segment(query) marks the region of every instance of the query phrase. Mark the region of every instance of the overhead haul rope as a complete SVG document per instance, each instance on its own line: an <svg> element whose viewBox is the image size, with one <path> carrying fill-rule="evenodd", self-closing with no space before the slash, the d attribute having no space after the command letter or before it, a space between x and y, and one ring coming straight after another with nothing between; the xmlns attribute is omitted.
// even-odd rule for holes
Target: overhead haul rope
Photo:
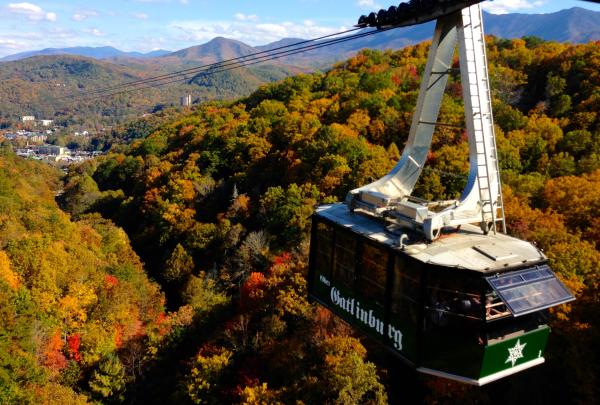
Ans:
<svg viewBox="0 0 600 405"><path fill-rule="evenodd" d="M320 39L308 40L299 43L310 43L309 45L272 53L279 49L297 46L297 44L293 44L267 51L263 51L241 57L235 58L229 60L188 69L181 71L128 83L104 89L99 89L82 95L90 100L132 92L148 88L154 88L173 83L188 81L201 74L209 75L253 65L284 57L325 47L349 41L368 36L391 29L392 27L355 34L340 38L331 39L323 42L311 43Z"/></svg>
<svg viewBox="0 0 600 405"><path fill-rule="evenodd" d="M203 72L210 73L221 71L225 67L232 66L236 68L256 63L247 63L255 61L262 62L287 56L355 39L377 32L376 30L367 32L360 33L344 37L331 39L324 41L322 39L334 36L338 36L348 32L359 30L362 28L354 28L354 29L304 41L246 55L214 63L199 66L153 77L142 79L127 83L89 91L83 94L76 93L62 98L69 98L81 96L97 95L115 92L117 95L121 90L131 88L136 91L138 86L142 86L150 83L167 84L175 81L164 83L165 80L176 78L187 77Z"/></svg>
<svg viewBox="0 0 600 405"><path fill-rule="evenodd" d="M91 94L127 87L133 86L147 82L171 78L171 77L186 73L191 73L203 69L209 69L226 63L233 62L258 55L271 53L279 50L297 46L341 35L363 29L358 27L352 29L307 40L300 41L296 43L278 47L271 49L258 52L229 59L209 64L199 66L152 77L144 79L141 79L130 82L98 89L88 92ZM71 96L77 96L75 94Z"/></svg>

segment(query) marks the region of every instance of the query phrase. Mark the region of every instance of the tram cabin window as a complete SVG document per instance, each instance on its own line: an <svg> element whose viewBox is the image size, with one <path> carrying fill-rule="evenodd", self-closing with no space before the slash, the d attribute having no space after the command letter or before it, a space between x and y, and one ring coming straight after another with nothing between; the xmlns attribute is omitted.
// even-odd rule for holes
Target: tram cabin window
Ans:
<svg viewBox="0 0 600 405"><path fill-rule="evenodd" d="M498 274L486 277L488 283L495 293L506 305L507 310L515 316L519 316L551 307L556 305L574 300L575 298L550 269L547 264L543 264L518 271L502 274Z"/></svg>
<svg viewBox="0 0 600 405"><path fill-rule="evenodd" d="M317 225L317 232L316 236L317 240L316 245L316 254L315 261L317 273L329 276L331 272L333 242L333 231L332 227L324 223L320 222Z"/></svg>
<svg viewBox="0 0 600 405"><path fill-rule="evenodd" d="M408 315L411 321L416 324L418 313L418 306L420 294L420 273L418 269L407 265L405 259L396 256L394 267L394 282L392 292L392 313L397 314Z"/></svg>
<svg viewBox="0 0 600 405"><path fill-rule="evenodd" d="M491 344L503 341L508 338L532 331L538 329L542 325L548 324L548 310L543 310L518 317L503 317L493 322L488 322L486 325L487 338L488 344ZM507 310L508 314L511 313Z"/></svg>
<svg viewBox="0 0 600 405"><path fill-rule="evenodd" d="M485 316L487 321L489 321L510 316L511 314L506 305L499 296L495 292L488 288L485 295Z"/></svg>
<svg viewBox="0 0 600 405"><path fill-rule="evenodd" d="M347 288L352 289L354 288L357 243L354 237L349 233L343 231L337 230L335 235L334 258L333 274L332 277L334 281Z"/></svg>
<svg viewBox="0 0 600 405"><path fill-rule="evenodd" d="M442 273L433 271L430 275L426 294L427 298L426 303L426 307L429 321L435 326L442 327L460 323L461 324L468 320L477 321L482 320L482 315L481 292L479 280L474 277L460 276L454 275L451 277Z"/></svg>
<svg viewBox="0 0 600 405"><path fill-rule="evenodd" d="M483 315L484 311L481 301L483 295L482 280L480 275L467 272L449 271L445 269L429 268L427 273L424 303L424 341L425 361L433 367L438 367L439 358L453 352L458 348L471 347L475 345L481 346L485 344L485 340Z"/></svg>
<svg viewBox="0 0 600 405"><path fill-rule="evenodd" d="M393 295L412 302L416 303L419 301L420 289L420 274L419 270L406 264L404 259L400 257L396 257L394 271L395 273Z"/></svg>
<svg viewBox="0 0 600 405"><path fill-rule="evenodd" d="M411 361L417 361L419 333L421 292L420 291L422 268L414 263L409 263L406 258L399 255L395 257L390 307L390 314L391 332L395 334L398 329L402 331L402 341L401 350L394 341L394 348L402 351L402 355Z"/></svg>
<svg viewBox="0 0 600 405"><path fill-rule="evenodd" d="M362 252L362 262L359 285L361 294L366 298L383 307L384 303L385 295L386 278L387 274L386 269L387 267L388 255L385 250L364 242Z"/></svg>

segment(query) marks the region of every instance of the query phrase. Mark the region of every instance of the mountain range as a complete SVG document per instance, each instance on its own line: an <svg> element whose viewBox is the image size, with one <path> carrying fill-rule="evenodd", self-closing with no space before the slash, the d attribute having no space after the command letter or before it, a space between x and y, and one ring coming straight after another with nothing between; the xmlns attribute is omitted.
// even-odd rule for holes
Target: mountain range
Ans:
<svg viewBox="0 0 600 405"><path fill-rule="evenodd" d="M509 39L527 36L536 36L543 39L562 42L583 43L600 39L600 12L576 7L547 14L519 14L515 13L499 15L483 12L487 34ZM292 44L304 40L299 38L287 38L268 44L254 47L236 40L218 37L204 44L190 47L173 52L162 50L158 50L146 53L136 52L125 52L109 46L99 47L49 48L41 50L23 52L1 58L0 62L14 61L40 55L56 55L65 54L83 56L98 59L160 59L161 63L179 60L212 63ZM385 49L396 49L431 38L434 22L424 24L401 28L339 44L334 47L327 47L284 59L284 62L307 67L322 67L334 61L344 59L362 48Z"/></svg>
<svg viewBox="0 0 600 405"><path fill-rule="evenodd" d="M112 47L48 49L23 53L4 58L0 65L0 128L17 124L23 115L33 115L54 120L59 125L84 127L114 125L145 113L157 111L166 107L179 105L181 96L191 94L194 103L220 99L232 99L249 94L261 85L305 72L329 69L333 63L345 60L363 48L380 49L397 49L430 39L433 31L433 22L391 30L330 46L243 68L206 74L199 72L161 87L147 86L116 96L93 97L96 90L183 70L192 71L196 67L274 49L303 41L299 38L287 38L268 44L254 47L236 40L217 37L207 43L173 52L159 51L146 54L120 51ZM548 40L578 42L600 40L600 13L580 8L573 8L555 13L539 15L523 14L494 15L485 13L486 33L505 38L533 36ZM78 55L66 55L62 53L74 53Z"/></svg>
<svg viewBox="0 0 600 405"><path fill-rule="evenodd" d="M40 50L22 52L0 58L0 61L5 62L19 60L35 56L60 55L70 55L83 56L98 59L125 58L149 58L162 56L171 53L171 51L163 50L155 50L147 53L135 52L125 52L110 46L105 46L101 47L80 47L58 48L47 48Z"/></svg>

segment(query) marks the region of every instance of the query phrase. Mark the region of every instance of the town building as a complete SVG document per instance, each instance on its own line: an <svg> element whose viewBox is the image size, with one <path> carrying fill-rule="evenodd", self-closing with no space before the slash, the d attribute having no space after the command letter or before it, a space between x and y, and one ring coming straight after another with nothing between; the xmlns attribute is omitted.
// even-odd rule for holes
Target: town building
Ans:
<svg viewBox="0 0 600 405"><path fill-rule="evenodd" d="M28 141L35 143L44 143L47 139L48 138L47 135L39 133L31 133L27 138Z"/></svg>
<svg viewBox="0 0 600 405"><path fill-rule="evenodd" d="M181 97L180 102L181 106L186 107L188 107L192 105L192 98L191 94L187 94L186 96Z"/></svg>
<svg viewBox="0 0 600 405"><path fill-rule="evenodd" d="M37 148L37 153L41 155L55 156L59 156L68 154L68 150L67 148L55 145L42 145Z"/></svg>

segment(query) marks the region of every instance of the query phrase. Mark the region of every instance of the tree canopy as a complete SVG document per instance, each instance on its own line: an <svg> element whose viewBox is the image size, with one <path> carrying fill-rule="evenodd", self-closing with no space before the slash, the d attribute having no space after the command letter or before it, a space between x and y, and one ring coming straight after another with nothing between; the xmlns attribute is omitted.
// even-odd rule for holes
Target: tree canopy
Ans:
<svg viewBox="0 0 600 405"><path fill-rule="evenodd" d="M492 403L500 399L512 403L526 395L534 402L595 403L598 399L598 361L594 343L598 340L598 200L600 117L600 49L597 44L575 45L525 40L487 38L498 145L505 188L505 205L510 233L543 247L552 267L576 294L578 301L552 311L550 321L553 331L546 366L482 389L464 387L433 379L420 380L420 389L404 381L389 381L387 366L371 361L359 337L325 311L306 300L309 218L316 204L341 200L349 190L381 177L396 163L407 136L429 43L386 52L366 50L324 73L295 76L261 88L241 100L203 104L136 135L134 127L126 136L132 143L68 173L60 203L78 220L73 223L61 212L48 216L39 204L19 213L14 198L0 198L21 219L5 225L6 245L0 259L0 285L10 298L13 291L26 287L35 305L22 311L49 311L51 321L42 334L44 360L22 359L65 375L79 352L83 367L93 367L85 389L91 398L129 398L202 403L371 403L400 402L402 390L430 403ZM419 196L430 199L456 198L464 187L469 168L465 132L458 127L438 127L427 165L415 190ZM461 125L464 121L459 77L450 77L439 120ZM113 353L132 339L155 354L144 373L129 370L137 353ZM148 275L162 285L169 313L162 312L161 294L142 272L140 262L127 243L127 234ZM79 261L94 260L101 265L83 271L65 256L71 251ZM118 307L104 307L104 297L117 297ZM8 173L0 178L2 184L15 180ZM63 275L55 263L71 269ZM81 380L72 376L75 386L82 387ZM110 343L102 332L112 331ZM136 338L144 330L143 344Z"/></svg>

